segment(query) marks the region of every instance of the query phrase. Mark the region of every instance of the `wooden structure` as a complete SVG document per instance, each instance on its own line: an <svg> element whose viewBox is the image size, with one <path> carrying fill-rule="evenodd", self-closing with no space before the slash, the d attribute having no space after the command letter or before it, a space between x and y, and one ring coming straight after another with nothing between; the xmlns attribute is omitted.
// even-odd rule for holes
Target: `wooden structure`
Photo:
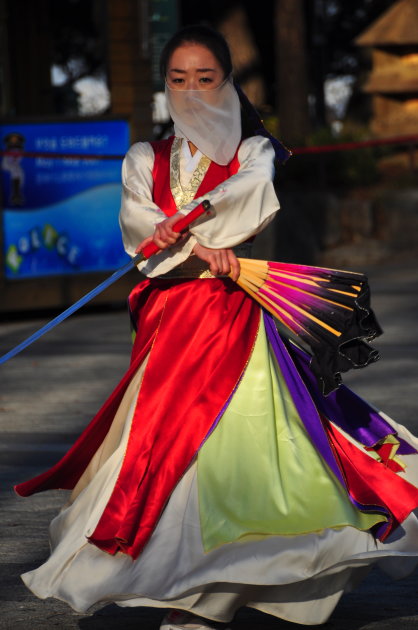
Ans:
<svg viewBox="0 0 418 630"><path fill-rule="evenodd" d="M218 24L218 28L227 41L231 51L234 74L250 101L259 109L265 107L265 87L261 69L261 63L259 53L253 38L246 14L243 7L236 6L227 14L226 18Z"/></svg>
<svg viewBox="0 0 418 630"><path fill-rule="evenodd" d="M111 111L113 115L127 117L130 121L132 142L152 139L152 97L153 91L151 77L150 51L147 8L147 3L134 0L107 0L108 59L109 86L111 94Z"/></svg>
<svg viewBox="0 0 418 630"><path fill-rule="evenodd" d="M416 134L418 129L418 0L399 0L354 41L357 45L372 48L372 70L363 88L366 93L373 95L373 116L371 127L376 135L382 137Z"/></svg>

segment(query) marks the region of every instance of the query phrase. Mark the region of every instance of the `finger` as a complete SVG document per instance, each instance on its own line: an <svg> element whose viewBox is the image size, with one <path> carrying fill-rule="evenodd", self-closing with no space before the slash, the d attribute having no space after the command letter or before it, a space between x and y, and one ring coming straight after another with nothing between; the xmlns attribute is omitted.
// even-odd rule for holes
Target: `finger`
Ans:
<svg viewBox="0 0 418 630"><path fill-rule="evenodd" d="M209 260L210 270L213 275L218 275L220 271L219 264L216 254L212 254L214 255L211 255Z"/></svg>
<svg viewBox="0 0 418 630"><path fill-rule="evenodd" d="M183 232L181 233L180 234L177 243L178 244L182 243L183 241L187 239L190 233L188 232Z"/></svg>
<svg viewBox="0 0 418 630"><path fill-rule="evenodd" d="M230 270L230 275L231 279L235 282L238 280L240 273L240 264L237 258L232 250L228 250L228 256L230 264L231 272Z"/></svg>
<svg viewBox="0 0 418 630"><path fill-rule="evenodd" d="M228 275L230 271L230 264L228 256L227 250L222 250L220 251L221 263L222 275Z"/></svg>
<svg viewBox="0 0 418 630"><path fill-rule="evenodd" d="M152 242L153 242L153 238L154 237L150 236L148 237L147 237L139 244L135 250L135 252L136 254L141 252L144 248L147 245Z"/></svg>
<svg viewBox="0 0 418 630"><path fill-rule="evenodd" d="M180 236L180 232L179 231L175 231L171 225L169 224L168 223L165 227L167 231L168 234L173 237L177 238Z"/></svg>
<svg viewBox="0 0 418 630"><path fill-rule="evenodd" d="M154 235L153 240L153 241L159 248L160 249L164 249L168 248L170 244L163 240L158 237L159 236Z"/></svg>
<svg viewBox="0 0 418 630"><path fill-rule="evenodd" d="M159 225L164 227L168 231L171 233L175 234L179 234L179 232L175 230L174 229L175 224L177 223L180 217L176 214L160 223Z"/></svg>
<svg viewBox="0 0 418 630"><path fill-rule="evenodd" d="M159 229L160 233L160 235L164 238L168 240L172 239L173 241L177 240L180 235L180 233L178 232L174 232L170 226L165 224L162 224Z"/></svg>
<svg viewBox="0 0 418 630"><path fill-rule="evenodd" d="M166 235L161 235L158 237L168 245L172 245L176 243L178 239L177 238Z"/></svg>
<svg viewBox="0 0 418 630"><path fill-rule="evenodd" d="M165 243L167 247L168 246L171 245L175 243L177 239L176 237L172 236L162 227L158 226L155 231L154 236L154 241L156 242L155 238L156 239L157 239L161 242Z"/></svg>

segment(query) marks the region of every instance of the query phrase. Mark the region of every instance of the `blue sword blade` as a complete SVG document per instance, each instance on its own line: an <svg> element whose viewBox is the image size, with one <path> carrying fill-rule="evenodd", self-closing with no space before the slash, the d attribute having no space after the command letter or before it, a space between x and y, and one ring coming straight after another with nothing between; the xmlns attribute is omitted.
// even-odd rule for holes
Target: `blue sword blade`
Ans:
<svg viewBox="0 0 418 630"><path fill-rule="evenodd" d="M63 321L115 282L144 259L142 253L138 253L133 259L117 270L106 279L72 305L65 310L22 342L0 357L0 365L4 363L34 342L47 332Z"/></svg>

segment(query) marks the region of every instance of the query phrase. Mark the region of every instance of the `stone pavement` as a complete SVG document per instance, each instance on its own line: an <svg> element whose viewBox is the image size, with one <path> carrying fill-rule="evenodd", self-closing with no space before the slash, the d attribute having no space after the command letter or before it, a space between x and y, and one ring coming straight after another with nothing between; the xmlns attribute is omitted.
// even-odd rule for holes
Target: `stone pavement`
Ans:
<svg viewBox="0 0 418 630"><path fill-rule="evenodd" d="M48 555L47 526L63 501L60 492L51 492L26 499L17 498L11 489L12 484L35 475L55 461L67 448L96 411L123 373L128 363L130 344L128 318L124 311L114 308L74 316L0 368L0 472L1 476L0 499L0 628L10 630L32 629L133 630L157 630L162 612L147 608L122 609L112 605L97 608L89 615L77 615L64 603L54 600L39 601L21 583L19 574L39 565ZM348 375L345 381L364 396L418 434L418 342L417 323L418 301L418 269L411 267L389 267L370 270L374 308L386 333L376 344L381 350L383 360L365 370ZM361 630L418 629L418 572L400 582L393 582L376 570L372 572L358 589L344 597L326 627L330 630ZM302 627L244 608L231 625L232 630L290 630ZM5 352L47 321L34 319L0 323L0 353Z"/></svg>

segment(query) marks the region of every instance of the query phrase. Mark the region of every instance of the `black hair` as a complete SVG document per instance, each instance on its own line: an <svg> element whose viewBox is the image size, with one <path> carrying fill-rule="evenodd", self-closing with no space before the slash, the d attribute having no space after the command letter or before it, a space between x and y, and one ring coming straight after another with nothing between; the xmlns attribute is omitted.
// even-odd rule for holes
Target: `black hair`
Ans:
<svg viewBox="0 0 418 630"><path fill-rule="evenodd" d="M258 135L268 138L273 146L276 159L279 164L285 164L291 155L291 151L286 147L266 129L260 116L253 104L249 100L238 83L234 79L234 85L239 97L241 108L241 119L242 123L243 137Z"/></svg>
<svg viewBox="0 0 418 630"><path fill-rule="evenodd" d="M232 63L231 54L227 43L223 36L217 31L205 25L191 25L178 30L165 45L162 51L160 61L160 70L162 77L166 76L167 69L170 58L175 50L182 45L190 43L199 44L209 49L215 57L223 69L225 78L231 74L232 70Z"/></svg>

